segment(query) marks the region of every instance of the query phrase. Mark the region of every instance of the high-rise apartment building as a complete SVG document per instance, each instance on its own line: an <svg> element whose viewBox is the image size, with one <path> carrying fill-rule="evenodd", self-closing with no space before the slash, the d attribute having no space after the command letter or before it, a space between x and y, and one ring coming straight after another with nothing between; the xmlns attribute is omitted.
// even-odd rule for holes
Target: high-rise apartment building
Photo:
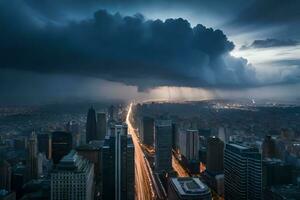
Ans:
<svg viewBox="0 0 300 200"><path fill-rule="evenodd" d="M134 175L134 148L131 136L127 135L127 124L121 125L116 125L110 129L111 135L106 137L102 150L103 169L103 199L106 200L114 199L119 200L132 200L135 198L134 187L135 182Z"/></svg>
<svg viewBox="0 0 300 200"><path fill-rule="evenodd" d="M247 147L241 145L235 144L226 144L224 155L224 173L225 199L232 200L258 200L262 199L262 162L261 155L257 148Z"/></svg>
<svg viewBox="0 0 300 200"><path fill-rule="evenodd" d="M155 160L154 158L155 164L155 171L158 172L168 172L172 170L172 125L171 120L156 120L155 123L154 145L155 151Z"/></svg>
<svg viewBox="0 0 300 200"><path fill-rule="evenodd" d="M92 163L78 155L73 149L68 155L64 156L56 167L51 174L51 200L65 200L69 199L76 200L90 200L94 199L94 187L93 189L94 181L94 166Z"/></svg>
<svg viewBox="0 0 300 200"><path fill-rule="evenodd" d="M86 128L86 143L87 143L92 140L97 140L97 129L96 114L95 110L92 106L88 111L87 117Z"/></svg>

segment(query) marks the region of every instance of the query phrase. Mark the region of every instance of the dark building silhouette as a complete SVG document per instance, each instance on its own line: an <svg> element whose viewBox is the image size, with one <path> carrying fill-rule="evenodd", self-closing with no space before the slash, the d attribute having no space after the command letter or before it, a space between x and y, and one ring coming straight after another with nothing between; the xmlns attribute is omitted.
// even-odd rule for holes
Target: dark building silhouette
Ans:
<svg viewBox="0 0 300 200"><path fill-rule="evenodd" d="M79 155L88 160L94 164L95 187L95 194L97 199L98 199L100 194L102 194L102 187L103 183L101 182L102 180L102 148L104 144L104 140L95 140L93 141L92 141L88 144L78 146L76 149ZM104 161L104 163L106 162L108 161Z"/></svg>
<svg viewBox="0 0 300 200"><path fill-rule="evenodd" d="M225 195L225 199L234 200L262 200L262 164L261 155L258 150L259 149L239 145L237 144L226 144L224 155L224 179Z"/></svg>
<svg viewBox="0 0 300 200"><path fill-rule="evenodd" d="M134 172L134 148L131 136L127 135L127 125L116 125L113 128L112 126L111 135L106 137L102 150L102 156L103 164L102 162L103 178L103 200L119 199L123 200L134 200L135 196L134 187L135 183Z"/></svg>
<svg viewBox="0 0 300 200"><path fill-rule="evenodd" d="M293 180L293 167L290 165L278 159L267 159L262 162L263 176L263 187L266 188L273 186L281 185L292 184Z"/></svg>
<svg viewBox="0 0 300 200"><path fill-rule="evenodd" d="M38 152L37 140L37 136L36 135L33 131L28 141L28 151L27 166L29 174L28 174L31 180L32 179L37 178L38 170L38 160L37 156Z"/></svg>
<svg viewBox="0 0 300 200"><path fill-rule="evenodd" d="M172 171L172 125L171 120L156 120L155 123L154 145L155 149L155 171L158 172L168 172Z"/></svg>
<svg viewBox="0 0 300 200"><path fill-rule="evenodd" d="M97 140L103 140L105 138L106 134L106 128L107 124L106 117L106 113L97 113Z"/></svg>
<svg viewBox="0 0 300 200"><path fill-rule="evenodd" d="M207 158L206 166L206 170L212 173L216 174L217 173L222 173L224 168L223 166L224 152L224 144L222 140L216 137L209 137L207 140L207 154L206 158Z"/></svg>
<svg viewBox="0 0 300 200"><path fill-rule="evenodd" d="M76 121L72 120L73 121L69 121L66 125L66 131L71 133L72 135L73 142L73 146L74 148L78 146L79 146L80 142L80 136L79 125Z"/></svg>
<svg viewBox="0 0 300 200"><path fill-rule="evenodd" d="M10 164L5 160L2 160L0 157L0 189L4 189L8 191L9 193L11 190L11 183L12 169Z"/></svg>
<svg viewBox="0 0 300 200"><path fill-rule="evenodd" d="M51 144L50 142L50 138L49 134L37 134L38 152L45 153L46 157L49 158L49 153Z"/></svg>
<svg viewBox="0 0 300 200"><path fill-rule="evenodd" d="M91 107L88 111L87 117L86 128L86 143L87 143L92 140L97 140L97 128L96 117L96 113L93 107Z"/></svg>
<svg viewBox="0 0 300 200"><path fill-rule="evenodd" d="M58 132L53 132L51 136L51 158L53 159L53 163L56 164L58 164L62 157L63 157L69 153L71 151L72 147L72 137L71 133L60 131L56 131Z"/></svg>
<svg viewBox="0 0 300 200"><path fill-rule="evenodd" d="M275 158L276 156L276 143L274 139L269 135L267 135L267 137L266 135L262 144L262 154L263 158Z"/></svg>
<svg viewBox="0 0 300 200"><path fill-rule="evenodd" d="M154 119L150 117L146 116L144 117L143 118L142 125L142 129L141 131L142 135L141 139L143 143L144 144L149 146L153 146L154 138Z"/></svg>

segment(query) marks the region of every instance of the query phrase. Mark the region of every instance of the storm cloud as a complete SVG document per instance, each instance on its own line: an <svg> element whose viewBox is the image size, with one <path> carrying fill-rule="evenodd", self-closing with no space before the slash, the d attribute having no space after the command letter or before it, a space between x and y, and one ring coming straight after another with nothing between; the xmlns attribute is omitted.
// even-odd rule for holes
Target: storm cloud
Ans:
<svg viewBox="0 0 300 200"><path fill-rule="evenodd" d="M0 67L5 68L45 73L71 74L102 78L108 80L136 86L141 90L161 86L212 87L245 87L257 84L254 69L245 59L232 57L229 53L235 46L221 30L214 30L199 24L192 27L188 21L181 18L176 19L158 20L147 20L140 13L133 16L123 16L118 13L112 14L104 10L97 10L92 18L79 21L71 21L61 24L47 18L27 3L20 1L2 1L0 9L0 24L1 28L0 49L1 58Z"/></svg>

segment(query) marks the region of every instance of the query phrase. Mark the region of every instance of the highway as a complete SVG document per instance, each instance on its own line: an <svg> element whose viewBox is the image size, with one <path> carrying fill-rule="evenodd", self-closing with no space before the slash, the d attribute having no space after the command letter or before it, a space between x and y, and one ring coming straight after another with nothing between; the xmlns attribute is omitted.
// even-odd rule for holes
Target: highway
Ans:
<svg viewBox="0 0 300 200"><path fill-rule="evenodd" d="M190 175L188 173L182 166L175 157L176 156L172 155L172 165L173 169L177 172L179 178L180 177L189 177Z"/></svg>
<svg viewBox="0 0 300 200"><path fill-rule="evenodd" d="M133 142L135 149L135 187L136 199L139 200L149 200L156 199L156 195L155 191L153 187L152 174L149 164L139 143L139 142L136 131L132 125L130 120L132 111L132 103L131 103L128 110L126 118L126 122L128 126L128 132L132 137Z"/></svg>

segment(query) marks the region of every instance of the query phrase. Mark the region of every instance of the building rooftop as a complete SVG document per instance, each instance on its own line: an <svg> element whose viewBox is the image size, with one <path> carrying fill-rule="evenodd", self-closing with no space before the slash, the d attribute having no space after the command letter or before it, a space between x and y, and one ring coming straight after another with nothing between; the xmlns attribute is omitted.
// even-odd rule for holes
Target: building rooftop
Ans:
<svg viewBox="0 0 300 200"><path fill-rule="evenodd" d="M104 140L93 140L88 143L90 144L79 145L81 146L76 147L76 150L88 151L92 151L99 150L103 147L104 143Z"/></svg>
<svg viewBox="0 0 300 200"><path fill-rule="evenodd" d="M232 143L228 143L230 144L226 144L226 149L230 149L237 152L250 154L255 153L259 153L259 150L257 148L249 146L244 145L246 144Z"/></svg>
<svg viewBox="0 0 300 200"><path fill-rule="evenodd" d="M63 157L57 166L57 167L54 171L54 172L63 171L81 172L85 171L89 168L91 167L91 163L88 160L84 159L80 156L79 156L75 150L71 150L70 153Z"/></svg>
<svg viewBox="0 0 300 200"><path fill-rule="evenodd" d="M299 199L300 195L300 186L296 185L283 185L279 186L275 186L271 187L271 191L284 199L290 200Z"/></svg>
<svg viewBox="0 0 300 200"><path fill-rule="evenodd" d="M155 126L161 127L164 126L171 126L172 125L172 121L171 120L157 119L159 120L155 120Z"/></svg>
<svg viewBox="0 0 300 200"><path fill-rule="evenodd" d="M201 182L199 178L185 177L183 178L173 178L171 179L171 183L175 188L179 195L183 196L187 196L187 195L191 196L204 195L208 195L210 192L209 188L204 184Z"/></svg>

